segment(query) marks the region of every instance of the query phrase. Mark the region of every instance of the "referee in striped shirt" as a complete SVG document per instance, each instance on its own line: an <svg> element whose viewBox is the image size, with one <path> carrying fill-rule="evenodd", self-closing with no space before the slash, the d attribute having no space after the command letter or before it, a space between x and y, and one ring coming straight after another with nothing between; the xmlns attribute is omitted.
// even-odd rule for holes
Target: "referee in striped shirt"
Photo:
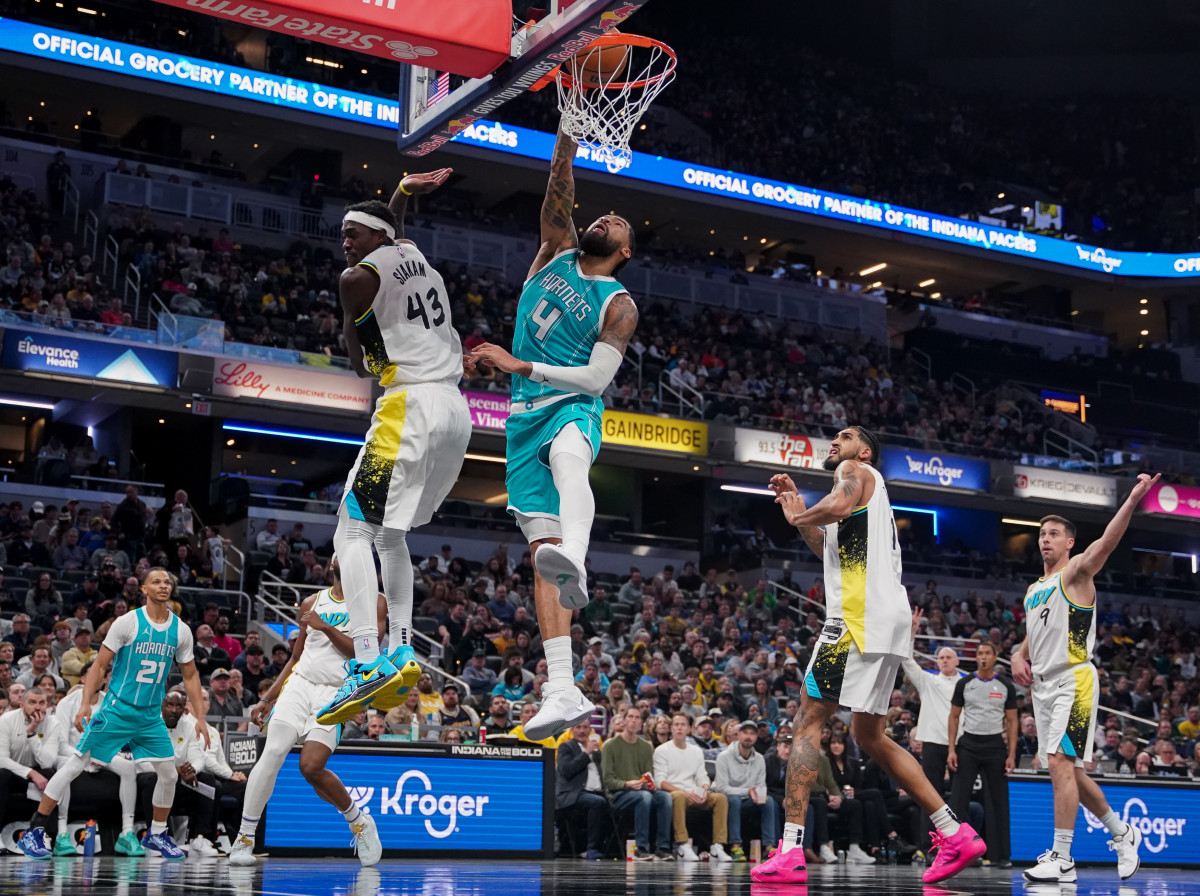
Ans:
<svg viewBox="0 0 1200 896"><path fill-rule="evenodd" d="M982 779L985 805L987 857L994 867L1010 867L1009 803L1007 773L1016 767L1015 755L1018 729L1016 689L1011 681L997 672L997 650L991 642L984 641L976 649L977 669L975 673L959 680L955 687L948 722L948 765L955 773L951 791L950 807L960 819L969 817L969 802L977 775Z"/></svg>

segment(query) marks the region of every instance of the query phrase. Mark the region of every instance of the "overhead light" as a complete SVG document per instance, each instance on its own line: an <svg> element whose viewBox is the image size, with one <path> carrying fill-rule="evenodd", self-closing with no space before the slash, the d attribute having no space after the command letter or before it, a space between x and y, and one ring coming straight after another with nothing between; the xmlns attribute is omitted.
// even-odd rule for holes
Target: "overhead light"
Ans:
<svg viewBox="0 0 1200 896"><path fill-rule="evenodd" d="M724 491L765 496L772 497L776 497L776 493L770 489L765 487L757 487L722 484L719 489Z"/></svg>
<svg viewBox="0 0 1200 896"><path fill-rule="evenodd" d="M934 299L938 299L942 297L942 296L941 292L934 292L930 294L930 297Z"/></svg>
<svg viewBox="0 0 1200 896"><path fill-rule="evenodd" d="M932 517L932 529L935 539L937 539L939 527L938 522L938 511L931 509L897 505L892 504L892 509L914 513L926 514Z"/></svg>
<svg viewBox="0 0 1200 896"><path fill-rule="evenodd" d="M1145 336L1149 335L1149 331L1146 329L1144 329L1140 331L1140 335Z"/></svg>
<svg viewBox="0 0 1200 896"><path fill-rule="evenodd" d="M470 453L464 454L464 459L486 462L499 463L506 463L506 458L499 456Z"/></svg>
<svg viewBox="0 0 1200 896"><path fill-rule="evenodd" d="M918 285L923 288L934 284L937 281L933 278L930 278L920 282Z"/></svg>
<svg viewBox="0 0 1200 896"><path fill-rule="evenodd" d="M869 289L874 289L880 287L883 283L880 281L875 281L868 286Z"/></svg>
<svg viewBox="0 0 1200 896"><path fill-rule="evenodd" d="M1012 525L1025 526L1036 528L1041 528L1041 523L1037 521L1012 518L1002 518L1001 522Z"/></svg>
<svg viewBox="0 0 1200 896"><path fill-rule="evenodd" d="M90 15L98 15L97 11L89 8L82 7L78 7L77 9L79 13Z"/></svg>
<svg viewBox="0 0 1200 896"><path fill-rule="evenodd" d="M306 62L337 69L341 69L343 66L339 63L327 60L319 59L312 57L305 57Z"/></svg>
<svg viewBox="0 0 1200 896"><path fill-rule="evenodd" d="M226 445L227 447L231 447L235 445L235 439L231 438L226 441Z"/></svg>
<svg viewBox="0 0 1200 896"><path fill-rule="evenodd" d="M165 419L161 418L159 418L158 423L161 424L165 424Z"/></svg>
<svg viewBox="0 0 1200 896"><path fill-rule="evenodd" d="M880 263L859 271L859 276L867 276L875 273L887 267L887 263Z"/></svg>
<svg viewBox="0 0 1200 896"><path fill-rule="evenodd" d="M362 446L363 438L354 438L329 434L244 425L233 423L224 423L222 428L227 431L273 436L356 446Z"/></svg>
<svg viewBox="0 0 1200 896"><path fill-rule="evenodd" d="M1132 550L1136 552L1142 552L1154 554L1167 554L1172 557L1187 559L1191 559L1192 574L1197 574L1200 570L1200 555L1181 552L1169 551L1161 551L1153 549L1141 548L1134 547Z"/></svg>
<svg viewBox="0 0 1200 896"><path fill-rule="evenodd" d="M185 408L187 409L191 409L192 408L192 404L190 402L185 404Z"/></svg>
<svg viewBox="0 0 1200 896"><path fill-rule="evenodd" d="M1080 312L1076 309L1075 309L1070 312L1072 317L1073 316L1077 316Z"/></svg>
<svg viewBox="0 0 1200 896"><path fill-rule="evenodd" d="M1000 199L1004 199L1006 194L1003 192L1001 192L997 194L997 198Z"/></svg>
<svg viewBox="0 0 1200 896"><path fill-rule="evenodd" d="M1141 298L1138 303L1143 305L1148 304L1148 299L1146 298Z"/></svg>
<svg viewBox="0 0 1200 896"><path fill-rule="evenodd" d="M1146 308L1142 308L1139 310L1139 314L1144 316L1149 314L1148 313L1148 309Z"/></svg>
<svg viewBox="0 0 1200 896"><path fill-rule="evenodd" d="M47 410L54 410L54 404L48 403L4 398L0 398L0 405L6 405Z"/></svg>

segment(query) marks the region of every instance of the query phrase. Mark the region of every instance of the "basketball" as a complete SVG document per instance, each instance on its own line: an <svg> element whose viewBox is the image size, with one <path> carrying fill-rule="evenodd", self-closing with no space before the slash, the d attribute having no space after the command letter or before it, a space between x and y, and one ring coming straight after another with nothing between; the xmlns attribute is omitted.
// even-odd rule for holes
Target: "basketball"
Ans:
<svg viewBox="0 0 1200 896"><path fill-rule="evenodd" d="M571 75L587 88L595 88L610 83L624 72L628 64L630 51L627 45L605 46L598 41L580 51L571 61ZM607 33L619 35L618 29L614 28Z"/></svg>

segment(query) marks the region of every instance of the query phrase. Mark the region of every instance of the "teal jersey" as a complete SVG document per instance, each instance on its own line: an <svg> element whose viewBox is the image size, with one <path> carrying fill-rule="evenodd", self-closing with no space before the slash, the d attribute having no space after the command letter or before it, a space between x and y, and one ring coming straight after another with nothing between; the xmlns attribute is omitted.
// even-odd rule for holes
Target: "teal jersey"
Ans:
<svg viewBox="0 0 1200 896"><path fill-rule="evenodd" d="M579 367L587 365L601 329L609 301L616 295L628 292L616 278L605 276L588 276L582 273L578 264L579 249L563 250L524 284L518 307L512 354L520 360L564 367ZM547 397L568 394L545 383L536 383L524 377L513 375L511 393L514 402L532 402ZM595 399L598 408L601 400Z"/></svg>
<svg viewBox="0 0 1200 896"><path fill-rule="evenodd" d="M127 704L142 708L159 707L165 696L166 683L177 654L181 663L192 659L192 639L190 631L172 614L169 620L161 627L154 625L147 616L144 608L139 608L114 622L103 643L115 652L109 694Z"/></svg>

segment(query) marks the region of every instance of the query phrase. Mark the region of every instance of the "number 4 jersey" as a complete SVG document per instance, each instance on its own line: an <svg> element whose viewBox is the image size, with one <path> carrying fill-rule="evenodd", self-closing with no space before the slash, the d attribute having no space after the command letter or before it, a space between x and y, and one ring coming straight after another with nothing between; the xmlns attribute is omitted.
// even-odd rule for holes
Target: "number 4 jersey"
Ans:
<svg viewBox="0 0 1200 896"><path fill-rule="evenodd" d="M439 382L457 384L462 375L462 350L459 336L451 325L449 300L443 279L412 242L403 241L374 250L358 264L377 272L381 284L371 307L354 322L367 369L386 387Z"/></svg>
<svg viewBox="0 0 1200 896"><path fill-rule="evenodd" d="M144 607L127 613L113 622L102 644L115 653L108 693L124 703L138 707L158 709L164 699L166 683L174 662L185 663L193 660L193 639L190 630L173 614L162 624L151 622Z"/></svg>
<svg viewBox="0 0 1200 896"><path fill-rule="evenodd" d="M565 367L580 367L588 364L610 302L614 297L628 291L615 278L607 276L587 276L581 271L578 263L579 249L569 249L558 253L545 266L526 281L519 301L512 353L519 360ZM513 403L538 403L540 399L560 398L568 395L545 383L537 383L520 376L513 376L511 392Z"/></svg>

